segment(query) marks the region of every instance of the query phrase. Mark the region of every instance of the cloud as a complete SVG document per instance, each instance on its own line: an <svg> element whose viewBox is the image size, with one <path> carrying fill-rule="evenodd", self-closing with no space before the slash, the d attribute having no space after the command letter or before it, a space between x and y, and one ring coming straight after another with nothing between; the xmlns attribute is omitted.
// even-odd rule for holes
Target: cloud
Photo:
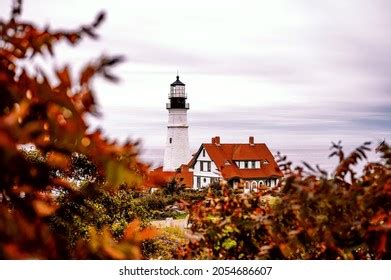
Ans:
<svg viewBox="0 0 391 280"><path fill-rule="evenodd" d="M194 147L218 134L228 141L244 141L252 134L275 149L285 149L293 153L304 146L308 149L319 149L328 145L331 140L342 140L353 146L367 140L390 139L391 127L391 83L389 77L391 70L391 16L391 0L378 0L314 1L310 0L246 1L246 5L237 1L194 1L189 3L177 0L157 1L125 1L117 5L104 0L86 1L72 0L60 2L41 0L25 2L24 18L35 20L42 25L50 21L54 27L76 26L90 21L98 11L105 9L109 18L99 31L101 38L98 42L87 41L74 50L62 45L57 49L59 65L66 62L77 66L103 53L125 54L128 62L114 71L123 79L118 86L97 79L95 86L104 116L101 120L90 120L96 126L102 126L109 135L123 139L128 137L144 139L144 147L161 149L165 142L167 113L164 107L167 100L168 88L178 69L187 87L191 109L189 113L191 142ZM316 150L305 150L302 157L312 157ZM10 1L1 1L0 10L6 10Z"/></svg>

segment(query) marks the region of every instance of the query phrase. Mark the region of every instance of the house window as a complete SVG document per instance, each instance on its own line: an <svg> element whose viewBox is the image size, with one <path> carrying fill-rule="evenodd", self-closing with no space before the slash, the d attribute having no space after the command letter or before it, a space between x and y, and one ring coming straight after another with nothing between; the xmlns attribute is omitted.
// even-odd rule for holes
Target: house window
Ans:
<svg viewBox="0 0 391 280"><path fill-rule="evenodd" d="M209 161L200 161L200 171L205 171L210 172L211 170L211 162Z"/></svg>
<svg viewBox="0 0 391 280"><path fill-rule="evenodd" d="M257 162L253 161L251 163L251 168L255 169L256 167L256 163Z"/></svg>
<svg viewBox="0 0 391 280"><path fill-rule="evenodd" d="M203 181L205 184L207 182L206 178L204 178Z"/></svg>
<svg viewBox="0 0 391 280"><path fill-rule="evenodd" d="M171 145L172 141L172 138L169 138L169 142Z"/></svg>
<svg viewBox="0 0 391 280"><path fill-rule="evenodd" d="M211 179L211 183L218 183L219 181L219 179L217 178L212 177Z"/></svg>
<svg viewBox="0 0 391 280"><path fill-rule="evenodd" d="M244 168L247 169L248 167L248 161L245 161L244 164Z"/></svg>
<svg viewBox="0 0 391 280"><path fill-rule="evenodd" d="M201 186L201 177L197 177L197 188L200 188Z"/></svg>
<svg viewBox="0 0 391 280"><path fill-rule="evenodd" d="M205 157L206 156L205 153L205 149L203 149L202 152L202 156Z"/></svg>

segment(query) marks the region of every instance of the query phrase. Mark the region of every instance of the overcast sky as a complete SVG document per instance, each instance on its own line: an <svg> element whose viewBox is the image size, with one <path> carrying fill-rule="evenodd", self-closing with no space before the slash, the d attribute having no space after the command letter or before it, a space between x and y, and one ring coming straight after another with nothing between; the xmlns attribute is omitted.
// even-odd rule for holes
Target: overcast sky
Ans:
<svg viewBox="0 0 391 280"><path fill-rule="evenodd" d="M77 27L80 23L89 23L100 10L107 11L107 19L99 31L100 41L85 40L76 50L63 43L57 50L56 66L71 63L76 73L84 62L92 60L102 54L123 54L128 60L113 71L123 80L118 85L96 80L95 86L103 115L102 119L90 121L103 128L108 135L121 139L128 137L142 138L147 160L161 161L162 153L161 148L165 145L167 113L165 106L170 83L174 81L177 69L186 85L191 108L189 114L191 147L195 149L203 142L210 141L211 136L220 135L223 142L247 142L249 134L255 136L256 141L268 144L274 152L281 150L296 160L301 159L328 165L326 158L330 141L341 140L350 148L368 140L376 142L382 139L391 139L391 30L391 0L295 1L289 0L257 1L183 1L139 1L69 0L65 1L25 0L23 18L44 25L48 23L54 28ZM1 18L8 14L10 1L2 0L0 4Z"/></svg>

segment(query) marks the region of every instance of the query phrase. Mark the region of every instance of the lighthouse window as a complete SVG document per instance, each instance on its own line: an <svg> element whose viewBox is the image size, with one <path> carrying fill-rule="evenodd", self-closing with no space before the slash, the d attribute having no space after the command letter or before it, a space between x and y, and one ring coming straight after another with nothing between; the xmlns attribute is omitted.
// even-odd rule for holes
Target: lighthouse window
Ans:
<svg viewBox="0 0 391 280"><path fill-rule="evenodd" d="M172 138L169 138L169 142L171 145L172 141Z"/></svg>

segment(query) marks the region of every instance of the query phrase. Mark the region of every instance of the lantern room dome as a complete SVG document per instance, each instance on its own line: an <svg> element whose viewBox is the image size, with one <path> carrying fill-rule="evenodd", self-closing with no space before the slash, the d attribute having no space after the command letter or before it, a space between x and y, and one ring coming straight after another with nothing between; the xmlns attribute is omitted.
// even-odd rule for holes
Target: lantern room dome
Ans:
<svg viewBox="0 0 391 280"><path fill-rule="evenodd" d="M177 74L176 79L177 80L170 85L172 86L184 86L186 85L179 80L179 76Z"/></svg>

